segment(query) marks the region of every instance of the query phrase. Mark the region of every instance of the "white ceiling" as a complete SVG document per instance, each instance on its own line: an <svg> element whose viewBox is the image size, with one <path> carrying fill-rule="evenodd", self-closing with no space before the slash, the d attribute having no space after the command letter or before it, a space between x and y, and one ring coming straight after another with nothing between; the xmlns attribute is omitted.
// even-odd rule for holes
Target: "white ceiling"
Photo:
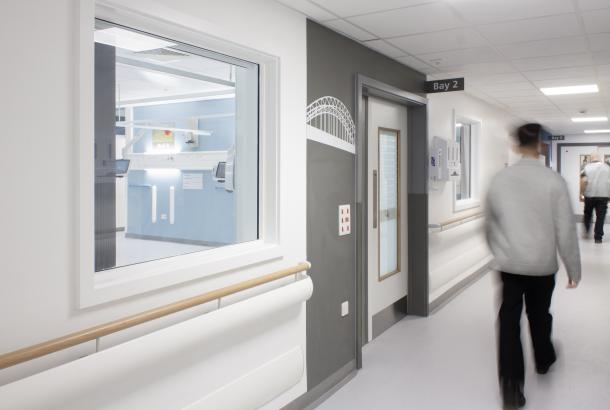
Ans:
<svg viewBox="0 0 610 410"><path fill-rule="evenodd" d="M278 0L278 1L343 34L402 63L427 74L430 79L436 79L465 76L467 92L498 106L527 121L539 121L557 134L580 134L586 128L610 128L607 124L573 124L569 118L580 115L584 109L587 116L610 116L610 0ZM597 83L601 89L599 94L545 97L538 88Z"/></svg>

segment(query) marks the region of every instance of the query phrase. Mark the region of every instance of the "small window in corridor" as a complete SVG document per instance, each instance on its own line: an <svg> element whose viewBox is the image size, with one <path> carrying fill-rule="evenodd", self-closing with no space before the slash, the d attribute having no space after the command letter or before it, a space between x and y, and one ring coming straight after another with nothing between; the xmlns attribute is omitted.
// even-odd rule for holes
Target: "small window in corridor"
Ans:
<svg viewBox="0 0 610 410"><path fill-rule="evenodd" d="M456 183L455 195L456 195L455 199L458 200L470 199L472 197L471 184L472 175L471 174L472 140L471 136L472 124L465 122L457 122L455 127L456 143L459 144L460 160L461 167L460 178Z"/></svg>
<svg viewBox="0 0 610 410"><path fill-rule="evenodd" d="M95 272L216 248L221 246L258 240L259 233L259 65L252 63L96 19L95 34L95 123L94 150Z"/></svg>

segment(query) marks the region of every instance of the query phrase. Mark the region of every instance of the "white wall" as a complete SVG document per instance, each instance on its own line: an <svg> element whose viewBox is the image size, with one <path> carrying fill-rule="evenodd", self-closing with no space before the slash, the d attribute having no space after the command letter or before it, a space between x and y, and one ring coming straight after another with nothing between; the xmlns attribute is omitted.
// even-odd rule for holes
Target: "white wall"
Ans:
<svg viewBox="0 0 610 410"><path fill-rule="evenodd" d="M509 136L517 120L507 113L476 98L460 93L429 94L428 115L429 128L428 132L430 141L434 135L452 141L454 137L453 112L457 115L481 122L478 153L479 159L478 174L472 177L477 180L479 188L479 197L483 203L490 180L496 172L504 168L509 159L510 140ZM429 240L430 301L434 300L450 288L489 261L490 256L482 231L482 220L479 219L442 232L431 232ZM447 220L481 210L480 208L457 212L453 212L453 199L454 191L453 182L431 185L429 197L429 223L441 223Z"/></svg>
<svg viewBox="0 0 610 410"><path fill-rule="evenodd" d="M145 0L123 0L116 3L270 54L280 58L281 209L291 211L281 213L280 234L284 257L274 262L220 275L84 310L78 308L78 211L76 140L89 137L76 134L77 44L79 0L9 2L2 5L0 38L20 40L5 42L0 77L4 79L0 111L4 134L2 152L11 152L0 163L0 173L5 176L0 204L2 235L0 250L2 266L2 284L0 288L0 353L6 352L220 287L300 262L306 258L305 189L306 145L304 119L306 100L306 43L305 18L271 1L259 0ZM93 351L93 343L1 372L0 383L4 383L55 363ZM213 308L204 306L161 322L175 322ZM122 339L162 326L155 324L126 332L114 340ZM305 391L305 377L300 384L284 396L284 402ZM305 344L305 315L299 317L302 340Z"/></svg>

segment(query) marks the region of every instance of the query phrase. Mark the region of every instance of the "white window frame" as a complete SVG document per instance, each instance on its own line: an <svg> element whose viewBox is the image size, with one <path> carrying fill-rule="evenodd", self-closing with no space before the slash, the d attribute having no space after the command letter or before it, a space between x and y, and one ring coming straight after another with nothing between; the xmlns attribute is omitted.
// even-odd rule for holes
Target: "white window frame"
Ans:
<svg viewBox="0 0 610 410"><path fill-rule="evenodd" d="M470 124L471 128L470 145L471 145L470 160L470 188L471 194L470 198L457 200L457 181L453 181L453 212L455 213L476 208L481 206L480 194L479 169L480 162L479 147L482 125L482 120L458 114L454 110L453 114L452 133L452 142L455 142L455 131L458 123L465 123Z"/></svg>
<svg viewBox="0 0 610 410"><path fill-rule="evenodd" d="M79 0L77 53L79 63L76 96L78 114L75 142L78 148L79 162L78 192L79 210L78 245L79 249L79 307L84 308L124 298L272 260L281 259L285 253L280 241L279 196L279 58L268 54L232 43L204 33L118 6L114 3L110 6L91 0ZM105 20L248 61L259 64L259 236L258 240L116 268L96 273L94 269L94 137L94 18Z"/></svg>

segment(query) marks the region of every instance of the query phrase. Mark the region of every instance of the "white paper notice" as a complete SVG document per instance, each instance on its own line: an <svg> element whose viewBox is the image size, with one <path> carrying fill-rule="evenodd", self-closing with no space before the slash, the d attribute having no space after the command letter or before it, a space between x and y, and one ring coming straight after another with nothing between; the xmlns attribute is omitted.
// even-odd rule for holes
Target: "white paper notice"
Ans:
<svg viewBox="0 0 610 410"><path fill-rule="evenodd" d="M183 185L183 190L203 190L203 173L183 173L182 181Z"/></svg>

